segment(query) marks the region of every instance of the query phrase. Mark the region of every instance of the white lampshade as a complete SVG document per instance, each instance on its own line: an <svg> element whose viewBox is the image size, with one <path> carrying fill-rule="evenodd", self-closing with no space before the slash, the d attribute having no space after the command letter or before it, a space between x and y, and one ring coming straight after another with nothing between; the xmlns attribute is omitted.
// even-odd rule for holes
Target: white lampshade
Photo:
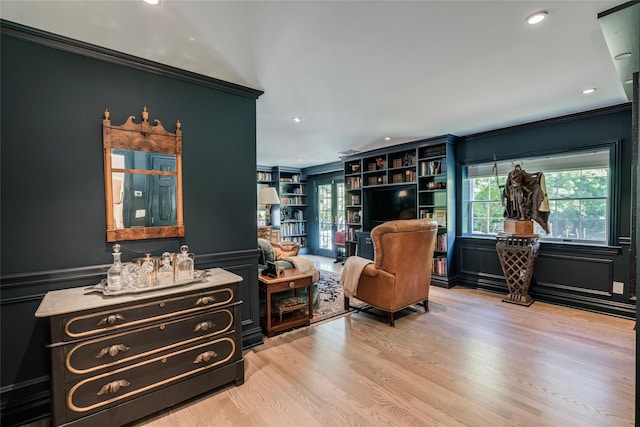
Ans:
<svg viewBox="0 0 640 427"><path fill-rule="evenodd" d="M269 205L280 204L280 200L275 187L264 187L260 189L257 203L261 205Z"/></svg>

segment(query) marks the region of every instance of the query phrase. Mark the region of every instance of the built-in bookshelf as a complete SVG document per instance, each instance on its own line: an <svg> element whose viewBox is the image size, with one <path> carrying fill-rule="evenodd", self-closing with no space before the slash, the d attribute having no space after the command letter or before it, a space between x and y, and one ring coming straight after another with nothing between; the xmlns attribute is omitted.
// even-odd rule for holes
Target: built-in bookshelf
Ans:
<svg viewBox="0 0 640 427"><path fill-rule="evenodd" d="M453 279L450 274L451 268L451 256L455 239L455 168L454 145L456 137L452 135L417 141L353 156L344 159L344 169L347 225L346 230L346 256L357 254L357 232L370 232L376 225L392 219L415 218L432 218L438 222L437 240L432 269L432 284L447 287L453 286ZM401 203L397 200L401 198L405 198Z"/></svg>
<svg viewBox="0 0 640 427"><path fill-rule="evenodd" d="M356 254L357 239L356 233L362 230L362 159L358 159L344 163L345 187L345 207L346 211L345 242L345 256L351 256Z"/></svg>
<svg viewBox="0 0 640 427"><path fill-rule="evenodd" d="M454 228L455 218L454 214L455 208L453 184L455 180L453 145L447 141L443 143L425 146L418 148L418 205L419 215L422 219L426 217L435 219L438 223L438 238L433 260L432 281L447 285L450 269L451 253L450 249L453 245L455 234L450 231Z"/></svg>
<svg viewBox="0 0 640 427"><path fill-rule="evenodd" d="M282 241L296 242L300 244L302 253L306 252L308 227L307 212L307 185L300 170L293 168L277 167L259 167L256 177L258 186L258 190L267 185L276 187L281 204L271 206L271 219L270 224L279 234ZM264 206L258 206L258 225L266 225Z"/></svg>
<svg viewBox="0 0 640 427"><path fill-rule="evenodd" d="M273 168L265 168L257 170L256 176L257 186L257 196L262 188L268 186L275 186L273 178L274 176ZM256 218L258 226L263 226L267 225L267 216L268 216L265 205L257 205L257 216Z"/></svg>
<svg viewBox="0 0 640 427"><path fill-rule="evenodd" d="M302 178L302 173L298 170L283 168L277 168L278 185L280 201L279 212L280 216L279 219L281 238L284 241L295 242L299 243L303 252L307 247L307 207L307 184Z"/></svg>

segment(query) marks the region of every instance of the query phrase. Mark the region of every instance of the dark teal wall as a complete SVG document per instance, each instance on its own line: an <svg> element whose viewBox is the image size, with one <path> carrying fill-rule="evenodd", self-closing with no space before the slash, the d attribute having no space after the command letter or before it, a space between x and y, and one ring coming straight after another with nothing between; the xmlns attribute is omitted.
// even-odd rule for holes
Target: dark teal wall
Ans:
<svg viewBox="0 0 640 427"><path fill-rule="evenodd" d="M115 61L103 60L9 35L3 32L1 43L1 249L1 276L2 426L47 416L49 363L46 347L48 337L47 320L34 318L34 314L43 295L49 290L97 283L112 260L110 243L106 243L102 137L102 115L106 107L110 110L112 124L120 125L132 114L139 120L143 106L148 107L150 120L159 119L168 131L174 132L176 120L181 120L183 133L183 174L185 238L122 242L124 262L148 252L159 254L166 250L176 252L184 241L196 255L196 268L222 266L243 276L243 327L262 340L257 319L257 260L255 215L256 125L255 107L257 94L242 96L154 71L148 71Z"/></svg>
<svg viewBox="0 0 640 427"><path fill-rule="evenodd" d="M184 209L187 242L195 253L246 249L255 239L251 228L240 224L254 224L255 201L246 195L249 187L255 193L255 100L237 96L137 70L5 37L2 43L2 275L6 274L107 263L111 260L110 247L105 240L102 134L102 112L109 107L112 124L122 124L130 114L139 117L143 106L147 106L151 120L158 118L169 131L174 131L176 119L182 122L184 149L183 153ZM124 245L132 251L151 247L160 249L167 245L176 248L179 242L166 241Z"/></svg>
<svg viewBox="0 0 640 427"><path fill-rule="evenodd" d="M625 104L620 106L573 115L485 133L466 137L457 146L457 158L459 163L464 164L492 160L494 154L500 158L515 159L550 152L562 152L573 148L591 145L614 139L621 139L621 168L614 173L619 174L621 188L620 223L619 236L630 236L630 207L632 120L631 104Z"/></svg>

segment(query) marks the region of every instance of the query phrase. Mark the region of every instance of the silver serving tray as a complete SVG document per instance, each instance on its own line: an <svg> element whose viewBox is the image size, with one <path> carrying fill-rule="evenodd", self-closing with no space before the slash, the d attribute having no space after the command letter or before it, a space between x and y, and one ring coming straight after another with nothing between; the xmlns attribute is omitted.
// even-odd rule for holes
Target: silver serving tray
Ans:
<svg viewBox="0 0 640 427"><path fill-rule="evenodd" d="M109 290L107 287L107 280L106 278L102 280L97 284L85 288L85 294L96 292L102 293L103 295L110 296L115 296L127 294L134 294L147 292L191 284L202 281L208 276L208 272L204 270L194 270L194 279L188 279L177 281L167 285L155 285L142 288L124 288L120 290Z"/></svg>

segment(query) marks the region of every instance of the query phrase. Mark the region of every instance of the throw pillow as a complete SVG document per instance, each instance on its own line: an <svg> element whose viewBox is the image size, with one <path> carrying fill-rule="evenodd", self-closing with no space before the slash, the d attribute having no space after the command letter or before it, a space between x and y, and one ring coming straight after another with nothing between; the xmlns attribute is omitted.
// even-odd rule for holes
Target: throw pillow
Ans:
<svg viewBox="0 0 640 427"><path fill-rule="evenodd" d="M260 238L270 241L271 239L272 226L258 226L258 231L257 229L258 237L259 238Z"/></svg>

